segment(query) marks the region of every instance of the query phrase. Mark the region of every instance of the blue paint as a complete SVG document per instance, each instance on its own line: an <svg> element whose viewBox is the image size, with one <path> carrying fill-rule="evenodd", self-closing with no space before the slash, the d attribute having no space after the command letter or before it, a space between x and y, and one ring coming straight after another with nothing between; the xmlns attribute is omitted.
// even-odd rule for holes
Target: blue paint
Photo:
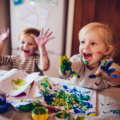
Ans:
<svg viewBox="0 0 120 120"><path fill-rule="evenodd" d="M115 109L117 110L110 110L107 112L103 111L104 115L105 114L111 113L120 115L120 109Z"/></svg>
<svg viewBox="0 0 120 120"><path fill-rule="evenodd" d="M19 5L23 4L24 0L13 0L14 4L15 5Z"/></svg>
<svg viewBox="0 0 120 120"><path fill-rule="evenodd" d="M89 78L96 78L96 75L94 74L90 75L89 74Z"/></svg>
<svg viewBox="0 0 120 120"><path fill-rule="evenodd" d="M103 106L105 105L101 103L101 106Z"/></svg>
<svg viewBox="0 0 120 120"><path fill-rule="evenodd" d="M112 64L113 63L113 60L111 60L106 64L106 61L104 60L103 62L101 62L100 69L101 69L105 72L110 76L114 78L118 78L118 76L117 75L111 75L110 73L114 72L115 70L114 68L109 69L109 68ZM100 76L97 76L95 74L89 75L89 78L95 78ZM105 65L106 65L106 66Z"/></svg>

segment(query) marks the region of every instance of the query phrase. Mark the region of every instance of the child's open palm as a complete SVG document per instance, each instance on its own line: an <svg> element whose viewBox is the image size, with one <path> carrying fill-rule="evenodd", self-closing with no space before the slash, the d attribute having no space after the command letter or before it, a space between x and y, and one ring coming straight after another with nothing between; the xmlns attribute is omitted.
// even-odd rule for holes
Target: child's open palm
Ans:
<svg viewBox="0 0 120 120"><path fill-rule="evenodd" d="M34 36L36 35L32 35L38 45L38 46L42 47L45 46L46 43L50 40L54 38L55 37L51 37L49 36L53 33L51 31L48 35L49 28L43 35L43 28L38 37Z"/></svg>
<svg viewBox="0 0 120 120"><path fill-rule="evenodd" d="M89 75L89 78L93 78L100 77L105 80L110 81L115 78L119 78L117 77L119 76L115 75L110 74L116 70L113 68L109 69L109 68L113 62L113 60L110 60L106 65L106 61L104 60L101 64L98 70L95 74L91 75Z"/></svg>
<svg viewBox="0 0 120 120"><path fill-rule="evenodd" d="M1 29L2 34L0 36L0 42L5 42L9 36L9 28L7 28L7 31L4 27L3 29Z"/></svg>

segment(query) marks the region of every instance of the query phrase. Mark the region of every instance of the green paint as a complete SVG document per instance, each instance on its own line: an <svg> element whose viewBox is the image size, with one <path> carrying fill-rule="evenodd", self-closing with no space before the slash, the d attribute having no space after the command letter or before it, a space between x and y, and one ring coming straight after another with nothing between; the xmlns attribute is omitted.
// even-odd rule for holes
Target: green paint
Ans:
<svg viewBox="0 0 120 120"><path fill-rule="evenodd" d="M81 58L81 59L86 66L87 64L88 66L89 62L83 60L83 58L80 53L79 54Z"/></svg>
<svg viewBox="0 0 120 120"><path fill-rule="evenodd" d="M80 75L77 73L73 71L72 72L71 64L70 60L65 56L61 57L60 57L59 63L60 67L61 74L62 72L65 76L66 75L66 71L70 72L67 74L72 74L74 76L78 78L80 78Z"/></svg>
<svg viewBox="0 0 120 120"><path fill-rule="evenodd" d="M67 113L66 111L62 111L64 112L58 113L57 112L56 117L63 119L71 118L70 117L70 113Z"/></svg>
<svg viewBox="0 0 120 120"><path fill-rule="evenodd" d="M20 107L21 110L27 112L33 109L33 104L31 102L30 104L22 105Z"/></svg>
<svg viewBox="0 0 120 120"><path fill-rule="evenodd" d="M48 109L47 109L43 106L38 106L40 107L35 107L32 112L33 113L36 115L40 115L47 114L48 113Z"/></svg>
<svg viewBox="0 0 120 120"><path fill-rule="evenodd" d="M97 77L99 77L103 76L102 73L99 73Z"/></svg>
<svg viewBox="0 0 120 120"><path fill-rule="evenodd" d="M105 80L109 79L105 76L102 78Z"/></svg>
<svg viewBox="0 0 120 120"><path fill-rule="evenodd" d="M79 117L79 116L76 118L72 118L72 120L86 120L86 118L84 117Z"/></svg>

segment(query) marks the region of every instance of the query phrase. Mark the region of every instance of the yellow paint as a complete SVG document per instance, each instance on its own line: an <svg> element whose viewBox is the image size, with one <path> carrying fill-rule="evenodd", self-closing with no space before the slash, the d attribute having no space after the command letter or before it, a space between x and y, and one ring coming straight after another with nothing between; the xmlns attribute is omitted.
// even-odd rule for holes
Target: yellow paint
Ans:
<svg viewBox="0 0 120 120"><path fill-rule="evenodd" d="M97 115L93 113L88 115L92 117L97 116Z"/></svg>
<svg viewBox="0 0 120 120"><path fill-rule="evenodd" d="M22 86L26 84L27 82L24 81L26 80L22 80L18 78L17 78L16 82L13 78L11 83L13 87L13 90L19 90L19 88L15 87L13 84L13 83L18 86Z"/></svg>
<svg viewBox="0 0 120 120"><path fill-rule="evenodd" d="M32 115L33 120L47 120L48 116L48 112L47 114L39 115L35 115L33 112Z"/></svg>
<svg viewBox="0 0 120 120"><path fill-rule="evenodd" d="M22 102L24 100L20 99L19 102Z"/></svg>
<svg viewBox="0 0 120 120"><path fill-rule="evenodd" d="M19 88L15 87L13 87L13 90L21 90Z"/></svg>

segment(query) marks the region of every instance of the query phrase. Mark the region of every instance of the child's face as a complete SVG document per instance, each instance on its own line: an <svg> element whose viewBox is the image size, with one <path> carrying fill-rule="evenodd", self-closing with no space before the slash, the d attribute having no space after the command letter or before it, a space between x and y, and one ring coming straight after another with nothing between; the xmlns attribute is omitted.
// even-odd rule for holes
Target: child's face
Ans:
<svg viewBox="0 0 120 120"><path fill-rule="evenodd" d="M21 55L24 57L32 56L34 54L37 49L37 45L34 39L31 35L29 35L25 37L19 41L19 47L21 51Z"/></svg>
<svg viewBox="0 0 120 120"><path fill-rule="evenodd" d="M80 44L79 53L80 51L82 58L83 56L83 61L87 61L89 63L88 66L89 69L92 69L99 65L100 61L104 56L106 53L108 47L99 33L98 30L92 30L88 31L83 37L81 41L80 39Z"/></svg>

